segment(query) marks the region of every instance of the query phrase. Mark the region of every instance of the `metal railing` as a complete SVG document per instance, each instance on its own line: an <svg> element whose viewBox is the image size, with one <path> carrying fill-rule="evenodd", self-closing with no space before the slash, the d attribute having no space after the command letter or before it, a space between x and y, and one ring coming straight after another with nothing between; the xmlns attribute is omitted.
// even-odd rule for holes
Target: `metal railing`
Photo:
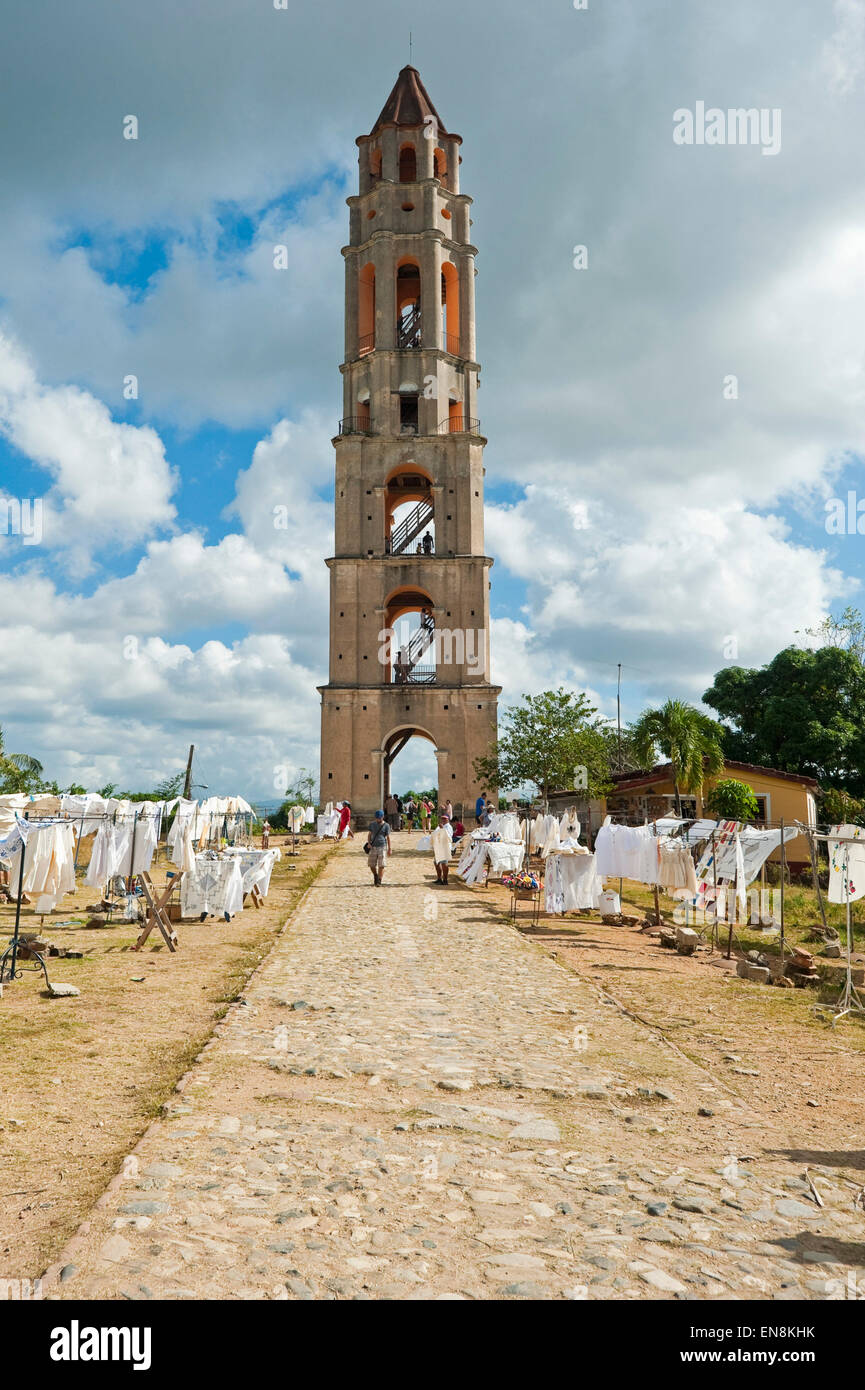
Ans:
<svg viewBox="0 0 865 1390"><path fill-rule="evenodd" d="M422 347L421 321L421 309L415 308L408 314L398 319L396 326L396 345L398 349L418 349Z"/></svg>
<svg viewBox="0 0 865 1390"><path fill-rule="evenodd" d="M443 338L444 350L451 355L460 356L461 341L459 336L448 333L445 333Z"/></svg>
<svg viewBox="0 0 865 1390"><path fill-rule="evenodd" d="M443 420L438 427L438 432L441 434L466 432L476 434L480 434L480 420L460 415L452 415Z"/></svg>
<svg viewBox="0 0 865 1390"><path fill-rule="evenodd" d="M345 435L362 434L371 436L374 432L371 421L368 417L347 417L339 421L339 435Z"/></svg>
<svg viewBox="0 0 865 1390"><path fill-rule="evenodd" d="M421 502L416 507L392 532L388 542L388 552L395 555L403 553L407 547L428 524L432 519L434 512L433 504L426 502Z"/></svg>
<svg viewBox="0 0 865 1390"><path fill-rule="evenodd" d="M430 685L436 683L437 672L435 666L416 666L409 672L406 684Z"/></svg>

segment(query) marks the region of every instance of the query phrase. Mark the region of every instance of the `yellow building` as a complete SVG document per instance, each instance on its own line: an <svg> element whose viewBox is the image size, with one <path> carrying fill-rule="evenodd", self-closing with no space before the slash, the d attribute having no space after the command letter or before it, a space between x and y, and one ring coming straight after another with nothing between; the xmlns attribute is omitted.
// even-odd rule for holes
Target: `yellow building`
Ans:
<svg viewBox="0 0 865 1390"><path fill-rule="evenodd" d="M754 823L776 826L782 821L787 825L797 821L809 826L816 826L816 794L819 786L814 779L799 774L728 760L720 774L706 778L701 794L681 794L682 814L688 817L703 817L705 798L717 781L729 778L745 783L753 790L758 805L758 820ZM606 797L606 812L616 817L624 817L633 822L649 821L675 813L675 797L671 763L664 763L645 773L611 774L616 789ZM809 864L806 837L800 836L786 843L786 859L792 870L797 870ZM781 858L777 850L770 858Z"/></svg>

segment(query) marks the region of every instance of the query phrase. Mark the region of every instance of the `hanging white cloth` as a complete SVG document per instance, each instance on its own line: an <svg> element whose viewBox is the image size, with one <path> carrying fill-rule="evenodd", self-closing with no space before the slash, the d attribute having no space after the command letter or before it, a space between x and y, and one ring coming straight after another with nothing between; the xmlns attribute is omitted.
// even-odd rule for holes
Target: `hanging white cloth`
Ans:
<svg viewBox="0 0 865 1390"><path fill-rule="evenodd" d="M304 824L309 824L311 825L315 823L315 808L312 806L307 806L304 815Z"/></svg>
<svg viewBox="0 0 865 1390"><path fill-rule="evenodd" d="M865 827L847 824L831 826L830 835L840 839L830 838L827 843L829 866L828 899L834 903L859 900L865 893ZM852 840L858 843L843 843Z"/></svg>
<svg viewBox="0 0 865 1390"><path fill-rule="evenodd" d="M185 874L181 882L181 910L184 918L205 915L233 916L241 911L243 899L243 879L239 856L233 855L217 858L201 853L196 858L193 870Z"/></svg>
<svg viewBox="0 0 865 1390"><path fill-rule="evenodd" d="M13 828L2 847L3 860L9 867L10 884L16 893L21 869L21 855L24 854L23 892L35 898L34 911L39 914L52 912L61 897L75 889L74 857L75 840L73 823L69 821L38 824L25 822Z"/></svg>
<svg viewBox="0 0 865 1390"><path fill-rule="evenodd" d="M602 880L597 871L596 856L585 851L581 853L554 853L548 857L545 870L545 911L558 916L564 912L597 908L603 885Z"/></svg>

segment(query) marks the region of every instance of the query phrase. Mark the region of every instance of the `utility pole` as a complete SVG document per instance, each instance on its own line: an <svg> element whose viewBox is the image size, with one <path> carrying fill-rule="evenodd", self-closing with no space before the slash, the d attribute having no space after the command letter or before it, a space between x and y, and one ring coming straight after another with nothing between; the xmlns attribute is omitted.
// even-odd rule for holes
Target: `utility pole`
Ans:
<svg viewBox="0 0 865 1390"><path fill-rule="evenodd" d="M192 766L194 750L194 745L190 745L184 784L183 798L187 800L190 799L191 788Z"/></svg>
<svg viewBox="0 0 865 1390"><path fill-rule="evenodd" d="M622 664L618 662L617 695L617 751L618 771L622 771L621 727L621 680Z"/></svg>

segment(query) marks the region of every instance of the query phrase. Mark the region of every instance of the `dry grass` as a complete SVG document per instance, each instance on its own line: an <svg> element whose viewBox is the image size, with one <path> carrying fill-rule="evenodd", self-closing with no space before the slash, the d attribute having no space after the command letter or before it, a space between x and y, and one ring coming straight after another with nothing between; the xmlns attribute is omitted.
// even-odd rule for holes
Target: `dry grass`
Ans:
<svg viewBox="0 0 865 1390"><path fill-rule="evenodd" d="M0 1277L33 1277L54 1259L210 1035L213 1026L237 997L333 846L304 842L299 858L285 858L276 866L269 896L260 912L249 908L229 923L212 919L178 923L179 950L171 955L156 930L139 954L132 950L139 928L122 922L89 931L69 918L88 919L82 909L98 895L82 885L44 920L44 935L57 944L84 951L83 960L48 959L49 978L78 986L80 997L50 999L41 976L26 970L23 978L5 987L0 1004L0 1054L3 1060L0 1093ZM0 942L11 934L15 908L0 906ZM37 931L40 920L24 909L21 931Z"/></svg>

